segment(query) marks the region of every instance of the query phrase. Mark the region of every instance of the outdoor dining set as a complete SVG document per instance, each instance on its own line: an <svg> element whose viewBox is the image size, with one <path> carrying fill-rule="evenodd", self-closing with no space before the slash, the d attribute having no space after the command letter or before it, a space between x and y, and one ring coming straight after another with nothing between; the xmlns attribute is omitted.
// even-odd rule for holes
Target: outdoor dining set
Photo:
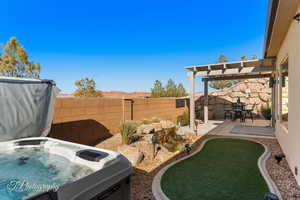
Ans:
<svg viewBox="0 0 300 200"><path fill-rule="evenodd" d="M254 116L253 112L255 105L252 106L252 108L248 108L248 106L244 103L239 100L241 99L238 99L237 102L233 103L229 107L225 108L224 119L230 119L233 121L240 119L241 122L245 122L246 119L251 119L253 123L254 120Z"/></svg>

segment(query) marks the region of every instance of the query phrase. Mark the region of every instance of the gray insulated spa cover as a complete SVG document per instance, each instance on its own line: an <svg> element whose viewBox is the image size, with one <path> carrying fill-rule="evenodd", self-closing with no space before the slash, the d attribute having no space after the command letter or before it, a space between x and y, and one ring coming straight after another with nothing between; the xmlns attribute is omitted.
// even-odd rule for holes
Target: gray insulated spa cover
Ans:
<svg viewBox="0 0 300 200"><path fill-rule="evenodd" d="M46 80L25 79L5 77L0 77L0 141L6 141L21 138L32 137L45 136L49 133L51 126L53 116L54 102L59 90L52 81Z"/></svg>

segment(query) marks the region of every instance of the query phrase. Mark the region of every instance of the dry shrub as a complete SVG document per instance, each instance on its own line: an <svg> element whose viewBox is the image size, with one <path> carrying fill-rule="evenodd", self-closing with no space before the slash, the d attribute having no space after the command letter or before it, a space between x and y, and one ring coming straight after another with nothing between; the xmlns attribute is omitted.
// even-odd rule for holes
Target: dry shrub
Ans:
<svg viewBox="0 0 300 200"><path fill-rule="evenodd" d="M122 144L124 144L129 145L134 139L134 137L136 133L138 125L138 123L134 121L125 121L124 123L123 121L119 127L119 131L121 135L122 140Z"/></svg>

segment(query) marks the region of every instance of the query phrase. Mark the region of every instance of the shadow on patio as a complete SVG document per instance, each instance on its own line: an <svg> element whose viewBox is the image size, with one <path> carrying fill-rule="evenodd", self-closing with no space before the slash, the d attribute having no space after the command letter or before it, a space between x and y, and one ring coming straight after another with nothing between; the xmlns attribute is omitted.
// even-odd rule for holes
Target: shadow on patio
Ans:
<svg viewBox="0 0 300 200"><path fill-rule="evenodd" d="M235 136L256 137L267 137L274 138L275 136L273 132L273 128L270 125L271 122L268 120L264 120L260 119L258 120L254 120L253 124L252 122L247 120L246 122L232 121L226 121L208 134L212 135Z"/></svg>

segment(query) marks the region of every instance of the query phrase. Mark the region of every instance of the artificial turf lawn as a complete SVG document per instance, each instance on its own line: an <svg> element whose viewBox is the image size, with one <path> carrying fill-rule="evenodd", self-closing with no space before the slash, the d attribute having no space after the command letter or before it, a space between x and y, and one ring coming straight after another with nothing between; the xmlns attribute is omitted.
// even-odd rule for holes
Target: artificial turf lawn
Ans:
<svg viewBox="0 0 300 200"><path fill-rule="evenodd" d="M269 192L268 186L267 185L259 170L257 163L259 158L264 152L264 147L257 143L245 140L235 139L213 139L208 141L200 152L189 158L176 164L167 170L165 174L163 175L161 184L163 192L172 200L263 200L265 194Z"/></svg>

